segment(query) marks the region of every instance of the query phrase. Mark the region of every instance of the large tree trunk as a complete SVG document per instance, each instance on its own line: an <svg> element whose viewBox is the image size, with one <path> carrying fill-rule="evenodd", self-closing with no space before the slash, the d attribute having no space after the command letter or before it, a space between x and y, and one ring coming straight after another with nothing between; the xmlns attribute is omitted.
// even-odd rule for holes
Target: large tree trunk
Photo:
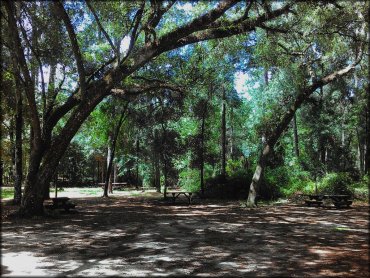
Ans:
<svg viewBox="0 0 370 278"><path fill-rule="evenodd" d="M156 191L159 193L161 191L160 176L160 169L159 156L157 152L155 159L155 183Z"/></svg>
<svg viewBox="0 0 370 278"><path fill-rule="evenodd" d="M158 149L156 145L158 141L158 131L156 128L154 131L154 139L153 150L154 168L154 186L156 187L156 191L159 192L161 191L160 178L160 154L158 153Z"/></svg>
<svg viewBox="0 0 370 278"><path fill-rule="evenodd" d="M10 147L11 163L12 167L11 168L11 172L10 176L11 178L11 182L13 182L15 177L15 138L14 134L15 128L14 119L13 117L10 121L9 127L9 135Z"/></svg>
<svg viewBox="0 0 370 278"><path fill-rule="evenodd" d="M136 141L136 186L135 184L136 190L138 190L139 184L139 149L140 145L139 143L139 139L137 136Z"/></svg>
<svg viewBox="0 0 370 278"><path fill-rule="evenodd" d="M205 110L202 116L201 129L201 141L200 160L200 182L201 192L201 196L204 197L204 158L204 142L205 124L205 117L206 113ZM206 108L207 107L204 107L204 111Z"/></svg>
<svg viewBox="0 0 370 278"><path fill-rule="evenodd" d="M113 137L111 133L109 136L108 142L107 153L107 173L105 177L105 179L104 192L103 197L108 197L108 193L112 193L112 186L110 176L113 159L112 150L113 141Z"/></svg>
<svg viewBox="0 0 370 278"><path fill-rule="evenodd" d="M295 155L298 159L299 155L299 144L298 131L296 119L296 114L294 114L293 121L293 126L294 142Z"/></svg>
<svg viewBox="0 0 370 278"><path fill-rule="evenodd" d="M2 130L3 117L2 113L3 113L2 109L3 91L4 90L0 90L0 191L3 186L3 150L2 146L3 146L2 142L3 138L3 128Z"/></svg>
<svg viewBox="0 0 370 278"><path fill-rule="evenodd" d="M67 149L72 139L82 124L100 101L106 96L109 91L104 93L98 91L99 89L103 90L105 88L94 88L89 99L81 101L81 104L73 112L70 118L65 125L61 133L50 143L51 131L48 132L47 127L45 127L46 133L45 137L48 137L41 141L35 139L34 137L29 162L29 169L25 184L25 190L21 206L19 212L22 215L42 215L44 212L43 208L44 194L46 187L48 187L61 158Z"/></svg>
<svg viewBox="0 0 370 278"><path fill-rule="evenodd" d="M366 136L365 151L365 165L364 170L365 174L369 174L370 158L370 152L369 148L370 140L370 89L369 91L370 87L368 86L367 85L366 92L367 98L366 117L366 123L365 132Z"/></svg>
<svg viewBox="0 0 370 278"><path fill-rule="evenodd" d="M365 165L365 146L363 138L360 133L358 127L356 127L356 131L358 144L358 166L360 173L361 176L363 176L365 171L364 167Z"/></svg>
<svg viewBox="0 0 370 278"><path fill-rule="evenodd" d="M109 145L108 150L107 167L107 171L104 189L104 197L108 197L108 196L108 182L110 187L110 191L109 193L113 193L112 184L112 169L115 152L117 139L118 139L119 132L122 125L127 107L127 105L124 110L123 110L121 114L113 135L113 132L111 133Z"/></svg>
<svg viewBox="0 0 370 278"><path fill-rule="evenodd" d="M22 139L23 119L23 115L22 108L23 110L22 98L21 87L18 80L16 80L16 104L15 127L15 172L14 195L14 204L18 205L21 203L22 193L22 187L23 171L22 162L23 164L22 155L22 145L23 141Z"/></svg>
<svg viewBox="0 0 370 278"><path fill-rule="evenodd" d="M168 176L167 161L167 157L165 157L164 160L164 167L163 171L164 177L164 189L163 191L164 197L166 200L167 196L168 180ZM164 156L166 156L165 154Z"/></svg>
<svg viewBox="0 0 370 278"><path fill-rule="evenodd" d="M329 83L341 76L348 74L352 70L359 61L358 58L355 63L348 66L340 70L330 74L315 82L310 86L303 89L297 95L294 101L287 112L285 114L275 128L268 136L262 152L258 161L256 169L250 185L248 198L247 201L247 207L256 207L256 198L262 176L267 158L270 152L273 148L283 132L288 127L294 116L297 109L299 109L302 104L316 89Z"/></svg>

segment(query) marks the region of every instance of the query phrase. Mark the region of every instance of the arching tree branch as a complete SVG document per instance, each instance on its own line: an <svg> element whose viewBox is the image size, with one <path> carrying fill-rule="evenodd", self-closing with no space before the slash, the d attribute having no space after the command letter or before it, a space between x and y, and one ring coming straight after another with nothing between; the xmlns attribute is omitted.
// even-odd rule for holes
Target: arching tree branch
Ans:
<svg viewBox="0 0 370 278"><path fill-rule="evenodd" d="M68 15L63 6L62 2L58 1L53 2L55 10L57 14L63 21L66 27L70 40L72 46L72 50L77 64L77 71L78 69L80 87L81 97L84 98L86 87L85 72L84 65L82 57L75 32L74 31L72 24Z"/></svg>

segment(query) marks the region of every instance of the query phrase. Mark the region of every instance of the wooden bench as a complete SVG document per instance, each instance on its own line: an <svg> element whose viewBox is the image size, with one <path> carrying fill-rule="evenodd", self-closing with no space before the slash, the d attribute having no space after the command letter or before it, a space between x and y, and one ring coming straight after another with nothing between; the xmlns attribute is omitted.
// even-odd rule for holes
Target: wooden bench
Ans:
<svg viewBox="0 0 370 278"><path fill-rule="evenodd" d="M345 207L349 208L350 206L353 202L352 200L349 200L345 201L333 202L335 207L338 208Z"/></svg>
<svg viewBox="0 0 370 278"><path fill-rule="evenodd" d="M354 201L350 200L350 196L348 195L328 195L328 199L329 197L332 201L335 207L338 208L347 207L348 209L353 202Z"/></svg>
<svg viewBox="0 0 370 278"><path fill-rule="evenodd" d="M127 182L124 182L120 183L112 183L112 191L113 189L116 190L121 190L125 188L127 188L128 183ZM98 183L99 187L100 185L102 189L104 189L105 183ZM109 185L108 183L108 187L109 189Z"/></svg>
<svg viewBox="0 0 370 278"><path fill-rule="evenodd" d="M305 200L306 205L310 206L313 205L321 206L323 203L323 201L317 200Z"/></svg>
<svg viewBox="0 0 370 278"><path fill-rule="evenodd" d="M336 208L349 207L352 203L354 201L350 200L350 195L319 195L315 194L317 195L305 195L309 197L309 200L305 200L306 205L310 206L313 205L321 206L323 204L323 200L328 199L330 199Z"/></svg>
<svg viewBox="0 0 370 278"><path fill-rule="evenodd" d="M180 195L184 195L188 200L188 202L189 206L192 202L192 200L193 192L185 191L168 191L167 190L166 195L168 194L172 195L172 201L174 204L176 200Z"/></svg>
<svg viewBox="0 0 370 278"><path fill-rule="evenodd" d="M51 204L45 205L45 208L52 209L52 210L57 209L63 209L67 212L69 212L70 209L74 209L76 205L70 202L70 198L66 197L58 197L56 198L49 198L51 199L53 203Z"/></svg>

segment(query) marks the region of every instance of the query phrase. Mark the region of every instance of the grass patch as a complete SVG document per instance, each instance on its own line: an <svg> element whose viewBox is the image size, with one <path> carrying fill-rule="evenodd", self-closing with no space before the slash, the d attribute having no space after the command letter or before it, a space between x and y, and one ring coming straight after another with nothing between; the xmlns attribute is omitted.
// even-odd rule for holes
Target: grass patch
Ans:
<svg viewBox="0 0 370 278"><path fill-rule="evenodd" d="M347 227L344 227L340 226L339 227L335 227L335 230L340 231L346 231L351 230Z"/></svg>
<svg viewBox="0 0 370 278"><path fill-rule="evenodd" d="M102 189L100 188L81 188L83 189L78 189L79 193L82 194L93 196L101 196L102 192Z"/></svg>
<svg viewBox="0 0 370 278"><path fill-rule="evenodd" d="M7 188L2 187L1 190L1 199L4 199L13 198L14 194L14 188L7 187Z"/></svg>

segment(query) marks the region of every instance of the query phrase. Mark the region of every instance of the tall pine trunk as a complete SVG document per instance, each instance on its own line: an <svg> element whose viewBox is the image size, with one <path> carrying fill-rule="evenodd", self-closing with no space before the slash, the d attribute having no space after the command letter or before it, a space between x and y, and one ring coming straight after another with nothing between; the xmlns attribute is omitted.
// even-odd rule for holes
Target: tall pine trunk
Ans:
<svg viewBox="0 0 370 278"><path fill-rule="evenodd" d="M222 179L225 179L226 177L226 94L225 89L223 86L222 103L222 108L221 131L221 150L222 154L221 161L221 175Z"/></svg>

